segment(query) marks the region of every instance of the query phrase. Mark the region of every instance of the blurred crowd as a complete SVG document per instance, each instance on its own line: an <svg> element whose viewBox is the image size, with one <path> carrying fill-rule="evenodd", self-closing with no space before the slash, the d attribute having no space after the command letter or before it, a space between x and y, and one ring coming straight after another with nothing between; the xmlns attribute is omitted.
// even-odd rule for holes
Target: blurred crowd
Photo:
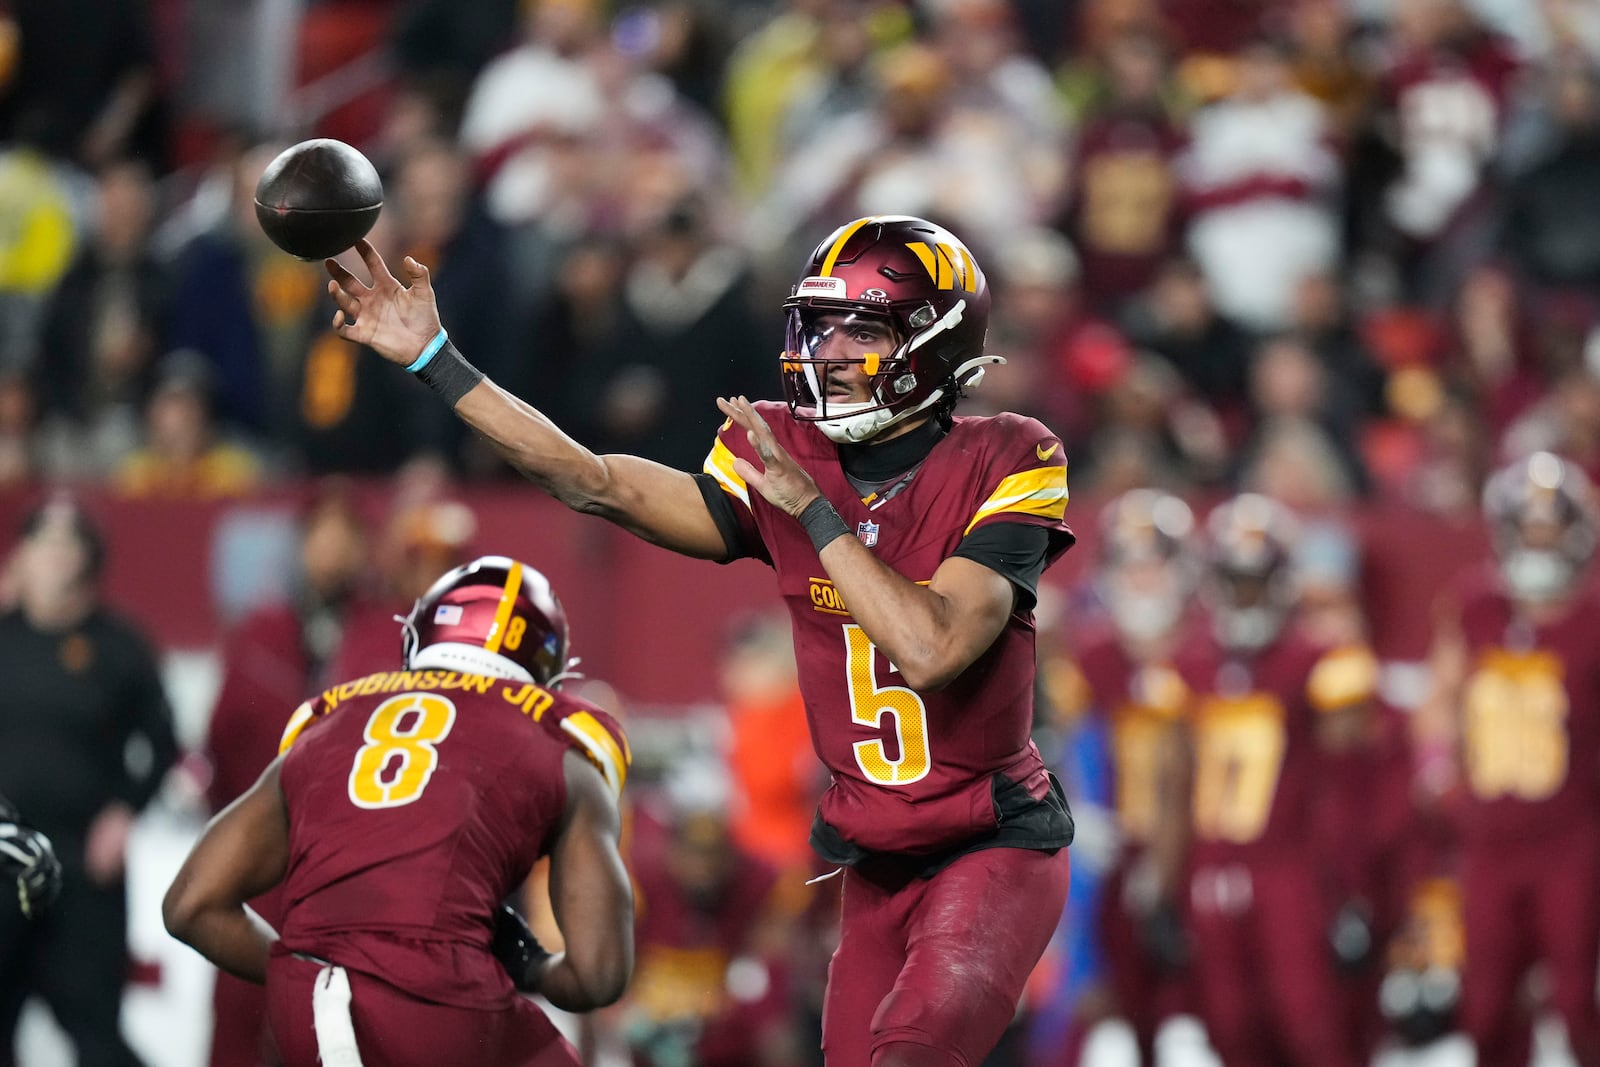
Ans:
<svg viewBox="0 0 1600 1067"><path fill-rule="evenodd" d="M1450 513L1470 506L1495 459L1546 446L1600 472L1600 200L1600 14L1583 0L649 0L489 0L466 8L438 0L260 0L219 9L173 0L116 0L83 32L73 3L15 3L7 20L0 115L0 484L91 478L133 495L235 495L267 480L331 472L386 473L423 454L472 479L504 470L417 387L331 334L321 271L274 250L253 222L252 187L268 160L293 139L328 133L356 143L381 167L388 199L372 240L388 255L410 253L432 266L444 319L467 356L512 390L552 410L584 443L697 468L716 420L711 395L774 395L779 302L806 252L842 220L872 211L920 214L946 223L975 249L997 296L990 347L1009 361L973 405L1035 414L1068 441L1077 490L1256 488L1312 508L1376 495Z"/></svg>
<svg viewBox="0 0 1600 1067"><path fill-rule="evenodd" d="M274 573L300 576L276 601L236 588L210 739L188 765L214 810L246 787L272 753L283 713L323 683L389 664L388 620L445 568L492 544L447 488L508 473L424 388L332 334L322 269L279 253L256 226L251 193L268 160L293 140L327 134L356 143L381 168L387 197L373 243L430 264L444 322L467 357L592 446L698 470L718 421L713 395L776 396L780 302L810 248L845 219L872 212L937 218L972 247L995 293L989 348L1007 360L960 409L1036 415L1066 441L1074 489L1098 501L1153 487L1196 500L1250 491L1309 516L1376 500L1473 522L1488 474L1505 461L1547 449L1574 464L1563 493L1600 469L1600 8L1587 0L312 0L18 0L0 8L0 490L74 481L139 498L235 498L276 482L315 484ZM599 1022L598 1043L648 1065L808 1063L830 934L828 883L802 893L815 780L784 624L760 617L730 629L713 740L652 745L638 722L642 769L629 835L641 899L639 971L629 1001ZM1193 599L1202 565L1152 513L1141 522L1156 591L1118 573L1119 527L1072 513L1099 572L1064 604L1041 603L1041 747L1072 789L1081 827L1072 905L1000 1064L1072 1064L1094 1023L1121 1016L1147 1049L1157 1022L1204 1008L1180 982L1197 936L1172 869L1143 863L1160 776L1129 779L1112 699L1092 685L1099 629L1148 652L1194 621L1161 614L1155 592ZM1378 693L1355 719L1318 718L1321 753L1355 797L1303 835L1350 859L1317 872L1327 896L1314 950L1360 1052L1395 1033L1421 1043L1458 1024L1461 847L1448 828L1473 771L1443 766L1462 729L1433 677ZM1313 522L1285 541L1294 566L1260 579L1275 611L1329 649L1363 642L1359 544L1339 523ZM218 1049L262 1063L249 1005L221 985ZM330 475L395 476L391 516L376 523ZM1239 883L1225 863L1198 895L1225 938ZM259 526L239 527L235 584L265 572ZM1117 940L1149 970L1141 987L1105 961ZM1135 766L1154 774L1162 731L1147 729ZM1378 797L1377 826L1336 822ZM1124 633L1118 624L1156 617L1171 633ZM1108 900L1128 913L1100 931Z"/></svg>

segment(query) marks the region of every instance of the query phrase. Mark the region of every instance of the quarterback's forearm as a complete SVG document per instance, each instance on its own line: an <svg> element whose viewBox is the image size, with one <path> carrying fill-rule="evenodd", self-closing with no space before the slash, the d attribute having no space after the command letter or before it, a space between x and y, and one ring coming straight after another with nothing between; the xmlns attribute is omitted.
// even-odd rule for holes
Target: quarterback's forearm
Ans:
<svg viewBox="0 0 1600 1067"><path fill-rule="evenodd" d="M855 537L841 535L825 546L819 557L852 617L915 691L936 691L954 680L991 645L1004 626L1012 601L1012 589L1004 577L964 558L948 560L929 583L914 582L880 561ZM949 584L957 588L948 596L943 587Z"/></svg>
<svg viewBox="0 0 1600 1067"><path fill-rule="evenodd" d="M597 455L570 437L542 412L485 378L456 402L455 413L492 443L502 458L555 499L576 511L602 517L647 541L696 558L719 559L727 553L725 543L690 474L633 456Z"/></svg>

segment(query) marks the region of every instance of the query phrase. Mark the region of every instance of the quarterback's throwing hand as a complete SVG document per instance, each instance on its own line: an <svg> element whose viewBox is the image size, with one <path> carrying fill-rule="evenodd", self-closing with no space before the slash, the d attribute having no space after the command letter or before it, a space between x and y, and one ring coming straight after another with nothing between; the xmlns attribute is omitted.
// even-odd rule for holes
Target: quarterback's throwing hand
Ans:
<svg viewBox="0 0 1600 1067"><path fill-rule="evenodd" d="M325 259L325 266L332 279L327 287L338 307L332 322L335 332L345 340L369 346L391 362L409 366L439 333L441 325L427 267L408 255L401 264L410 284L401 284L371 243L364 239L355 246L372 278L372 285L365 284L336 260Z"/></svg>
<svg viewBox="0 0 1600 1067"><path fill-rule="evenodd" d="M43 834L12 821L0 822L0 870L15 878L20 907L25 916L32 917L40 912L54 900L60 889L62 871L49 839Z"/></svg>
<svg viewBox="0 0 1600 1067"><path fill-rule="evenodd" d="M754 488L770 503L796 518L820 494L814 480L789 454L778 442L765 420L743 395L736 398L717 398L717 406L734 423L746 431L749 440L764 468L760 469L743 458L735 458L734 470L750 487Z"/></svg>

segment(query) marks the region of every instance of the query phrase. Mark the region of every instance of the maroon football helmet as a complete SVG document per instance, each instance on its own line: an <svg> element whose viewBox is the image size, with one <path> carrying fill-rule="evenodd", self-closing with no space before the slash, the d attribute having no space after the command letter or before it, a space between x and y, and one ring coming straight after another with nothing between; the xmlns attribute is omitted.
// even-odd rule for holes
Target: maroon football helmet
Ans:
<svg viewBox="0 0 1600 1067"><path fill-rule="evenodd" d="M968 248L948 230L922 219L906 216L870 216L842 226L819 245L783 306L789 313L782 373L790 413L798 420L818 423L825 434L839 443L863 441L910 416L945 402L953 404L961 387L976 384L986 366L1004 360L982 354L991 300L986 281ZM891 351L856 360L872 378L872 401L829 404L826 385L828 363L841 361L819 358L819 350L829 331L818 326L820 317L830 315L855 315L888 322L893 335Z"/></svg>
<svg viewBox="0 0 1600 1067"><path fill-rule="evenodd" d="M1173 631L1182 617L1195 584L1196 568L1190 540L1195 525L1192 511L1184 501L1169 493L1145 487L1124 492L1107 506L1100 516L1100 557L1096 584L1113 624L1124 637L1136 640L1153 640Z"/></svg>
<svg viewBox="0 0 1600 1067"><path fill-rule="evenodd" d="M1263 648L1276 638L1293 608L1295 594L1292 578L1292 557L1299 534L1299 522L1292 510L1278 501L1257 493L1243 493L1217 506L1208 516L1210 591L1214 628L1221 643L1231 649L1245 651Z"/></svg>
<svg viewBox="0 0 1600 1067"><path fill-rule="evenodd" d="M408 670L426 668L515 677L554 688L578 661L569 657L568 619L548 580L536 569L504 556L484 556L447 572L415 603L410 614L403 618L403 666Z"/></svg>
<svg viewBox="0 0 1600 1067"><path fill-rule="evenodd" d="M1594 493L1587 477L1578 466L1550 452L1537 452L1502 468L1486 482L1483 503L1503 577L1512 594L1522 600L1541 601L1563 596L1574 589L1577 577L1595 553L1598 524Z"/></svg>

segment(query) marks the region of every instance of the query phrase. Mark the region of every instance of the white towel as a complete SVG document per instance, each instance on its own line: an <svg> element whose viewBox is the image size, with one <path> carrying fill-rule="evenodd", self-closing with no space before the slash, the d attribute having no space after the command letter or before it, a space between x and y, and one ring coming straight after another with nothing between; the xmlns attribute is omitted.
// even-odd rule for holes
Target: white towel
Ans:
<svg viewBox="0 0 1600 1067"><path fill-rule="evenodd" d="M313 995L313 1017L320 1058L324 1067L363 1067L354 1032L350 1009L352 994L347 974L342 967L329 964L317 975Z"/></svg>

